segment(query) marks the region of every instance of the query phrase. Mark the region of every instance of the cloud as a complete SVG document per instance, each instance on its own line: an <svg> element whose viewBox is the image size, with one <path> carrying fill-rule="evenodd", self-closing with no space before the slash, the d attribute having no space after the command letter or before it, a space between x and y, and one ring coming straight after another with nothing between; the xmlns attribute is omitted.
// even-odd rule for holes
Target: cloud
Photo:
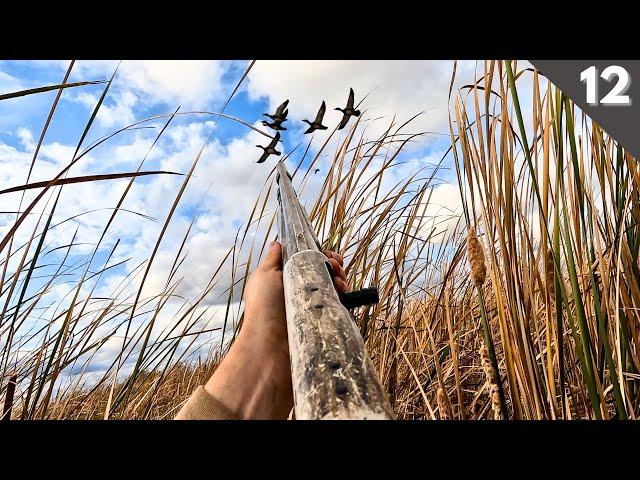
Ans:
<svg viewBox="0 0 640 480"><path fill-rule="evenodd" d="M420 230L421 237L427 239L432 243L440 243L448 241L455 233L463 212L461 199L458 186L452 183L441 183L431 188L429 192L425 195L423 212L421 213L424 217Z"/></svg>
<svg viewBox="0 0 640 480"><path fill-rule="evenodd" d="M132 91L124 90L111 95L109 102L103 102L96 117L101 126L108 128L122 127L133 124L135 121L134 108L138 102L138 97ZM74 97L69 97L71 100L76 101L86 106L88 110L93 110L98 103L99 99L97 95L85 92L81 92Z"/></svg>
<svg viewBox="0 0 640 480"><path fill-rule="evenodd" d="M114 88L132 92L138 96L145 105L160 103L172 106L181 105L183 109L206 108L212 101L219 100L225 91L223 77L230 62L195 60L126 60L121 63L114 84ZM84 80L109 78L119 63L115 61L78 61L74 69L74 77L80 77ZM68 62L63 62L66 68Z"/></svg>
<svg viewBox="0 0 640 480"><path fill-rule="evenodd" d="M27 151L31 151L35 149L36 145L34 141L32 133L28 129L21 127L16 130L16 134L19 139L21 144Z"/></svg>

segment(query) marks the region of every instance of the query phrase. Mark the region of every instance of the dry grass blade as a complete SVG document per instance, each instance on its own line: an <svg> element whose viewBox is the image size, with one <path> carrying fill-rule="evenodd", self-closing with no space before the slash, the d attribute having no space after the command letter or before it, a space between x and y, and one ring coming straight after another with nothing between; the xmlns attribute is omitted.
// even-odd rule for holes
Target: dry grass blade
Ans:
<svg viewBox="0 0 640 480"><path fill-rule="evenodd" d="M63 89L89 85L96 85L106 83L105 81L82 81L84 82L66 83L56 85L52 85L30 89L4 94L0 94L0 101L35 94L46 92L54 90L63 90Z"/></svg>
<svg viewBox="0 0 640 480"><path fill-rule="evenodd" d="M125 178L137 177L153 175L184 175L180 173L168 171L148 171L144 172L131 172L108 174L102 174L73 177L69 177L32 183L0 190L0 194L3 194L31 189L40 188L47 186L53 186L88 182L110 180Z"/></svg>

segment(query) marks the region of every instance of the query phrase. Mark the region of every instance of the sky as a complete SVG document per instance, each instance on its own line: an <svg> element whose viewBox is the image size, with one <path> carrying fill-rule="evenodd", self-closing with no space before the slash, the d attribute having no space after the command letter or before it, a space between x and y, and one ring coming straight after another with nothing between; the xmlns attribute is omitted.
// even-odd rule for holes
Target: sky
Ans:
<svg viewBox="0 0 640 480"><path fill-rule="evenodd" d="M69 176L135 171L145 158L143 169L186 173L201 151L195 172L171 221L145 284L144 297L162 291L186 231L190 231L183 249L188 254L180 268L184 274L174 293L181 298L195 298L201 293L247 219L275 161L273 156L263 164L255 164L261 153L256 144L266 145L270 139L236 121L216 117L250 63L243 61L76 61L68 81L108 80L118 67L113 83L80 150L105 136L138 122L135 128L125 129L87 154L70 169ZM267 132L260 122L284 100L289 99L289 118L282 136L283 156L293 151L287 162L290 168L298 162L309 139L303 119L313 119L323 99L328 104L324 122L330 130L313 134L311 153L319 147L342 116L333 108L345 105L350 86L355 90L356 104L364 98L362 128L370 139L381 133L394 118L399 124L422 112L409 127L411 132L430 132L401 155L411 169L439 162L449 146L448 99L453 61L268 61L257 61L224 112ZM107 297L148 258L184 178L175 174L137 178L89 270L102 266L117 243L108 265L116 265L98 278L93 295ZM43 265L57 265L73 237L76 244L68 260L70 281L55 284L46 298L52 308L41 313L47 318L69 298L82 264L92 252L106 222L129 180L117 180L64 186L52 223L57 226L45 243ZM0 190L25 183L36 144L56 93L51 92L0 101ZM105 83L65 89L40 151L30 181L51 180L71 161L86 124L105 87ZM0 61L0 94L62 82L70 61ZM430 214L460 212L460 201L453 171L444 168L431 194ZM4 236L15 220L15 213L39 192L31 189L21 202L22 193L3 194L0 211L0 237ZM206 299L208 323L219 325L226 301L224 281ZM51 209L53 199L47 194L17 233L16 245L28 240L39 219L39 214ZM456 87L473 81L475 68L482 69L482 62L458 62ZM114 340L92 360L92 369L97 371L109 362L118 345ZM302 196L306 202L320 186L329 157L322 158L320 174L311 179ZM176 108L182 114L174 118L152 149L158 134ZM167 311L178 311L183 303L171 300ZM159 320L159 329L171 324L170 314ZM397 169L398 179L408 171Z"/></svg>

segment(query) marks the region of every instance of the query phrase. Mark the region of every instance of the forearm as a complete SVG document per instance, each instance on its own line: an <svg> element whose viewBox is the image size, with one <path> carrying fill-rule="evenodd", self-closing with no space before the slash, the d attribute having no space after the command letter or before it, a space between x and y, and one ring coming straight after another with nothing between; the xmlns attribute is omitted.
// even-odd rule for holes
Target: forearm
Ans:
<svg viewBox="0 0 640 480"><path fill-rule="evenodd" d="M252 321L245 321L245 325L229 351L205 386L205 391L240 419L286 419L291 409L291 384L288 357L288 351L270 343L260 332L252 330Z"/></svg>

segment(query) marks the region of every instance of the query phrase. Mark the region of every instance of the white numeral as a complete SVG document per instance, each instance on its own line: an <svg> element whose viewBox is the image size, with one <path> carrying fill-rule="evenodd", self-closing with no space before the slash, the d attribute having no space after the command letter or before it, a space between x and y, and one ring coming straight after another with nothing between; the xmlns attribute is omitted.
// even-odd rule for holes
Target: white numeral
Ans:
<svg viewBox="0 0 640 480"><path fill-rule="evenodd" d="M625 94L631 82L629 74L623 67L617 65L613 65L604 69L600 76L609 82L615 76L618 80L609 93L604 96L599 103L598 96L598 71L595 66L591 66L581 72L580 78L581 82L586 83L586 100L589 105L607 104L618 105L631 105L631 100L629 96Z"/></svg>
<svg viewBox="0 0 640 480"><path fill-rule="evenodd" d="M580 80L583 82L586 82L586 100L588 104L593 105L598 105L597 92L597 70L595 66L592 66L581 72Z"/></svg>
<svg viewBox="0 0 640 480"><path fill-rule="evenodd" d="M627 71L622 67L615 65L613 65L608 67L602 72L601 77L607 80L611 80L614 75L618 77L618 81L609 93L604 97L602 99L601 103L606 104L624 104L628 105L631 103L628 95L624 95L630 84L630 77Z"/></svg>

